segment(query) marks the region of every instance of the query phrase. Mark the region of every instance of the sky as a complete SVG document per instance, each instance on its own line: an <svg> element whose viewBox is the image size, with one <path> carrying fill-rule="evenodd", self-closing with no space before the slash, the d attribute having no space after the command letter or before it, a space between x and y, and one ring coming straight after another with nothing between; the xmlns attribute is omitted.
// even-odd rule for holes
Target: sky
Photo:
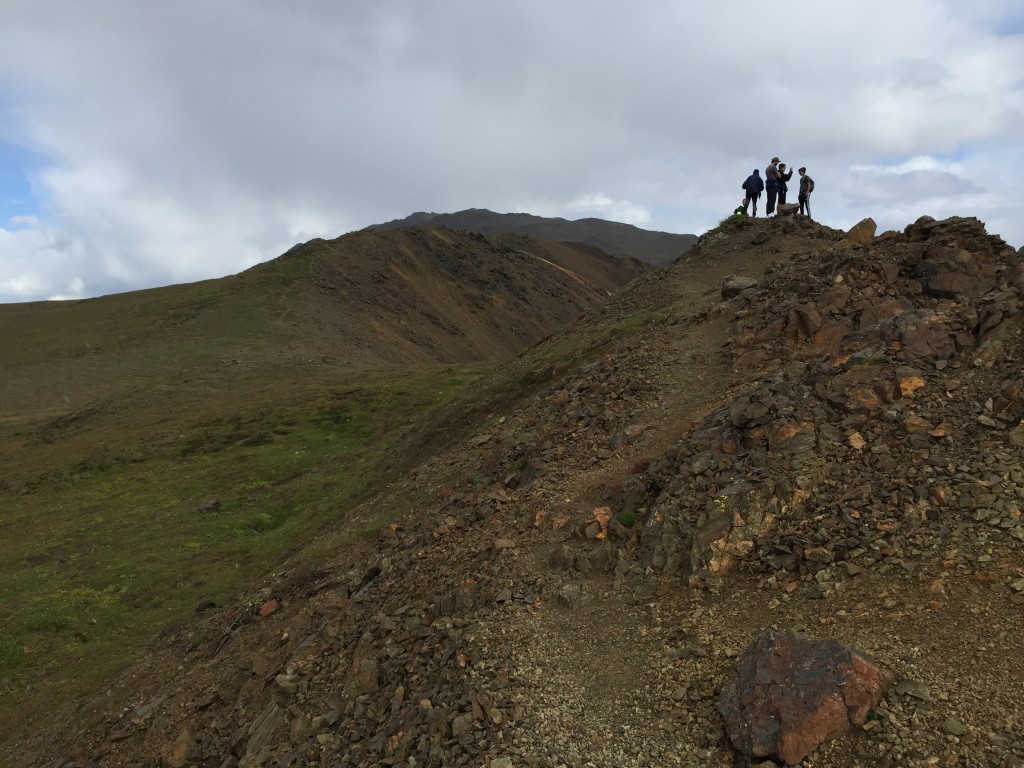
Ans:
<svg viewBox="0 0 1024 768"><path fill-rule="evenodd" d="M476 208L575 219L594 216L659 231L700 234L714 227L740 203L744 178L776 156L814 177L813 214L818 221L841 230L871 216L881 230L901 230L921 216L975 216L1016 249L1024 244L1024 4L1018 0L791 0L787 2L679 0L181 0L161 3L133 0L4 0L0 5L0 303L88 297L235 274L314 237L330 238L420 211L444 213Z"/></svg>

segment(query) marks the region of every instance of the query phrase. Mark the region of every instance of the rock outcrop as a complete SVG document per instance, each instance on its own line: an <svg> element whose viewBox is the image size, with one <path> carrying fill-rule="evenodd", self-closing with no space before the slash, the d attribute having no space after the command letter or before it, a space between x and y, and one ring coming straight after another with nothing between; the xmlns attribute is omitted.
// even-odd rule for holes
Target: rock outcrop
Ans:
<svg viewBox="0 0 1024 768"><path fill-rule="evenodd" d="M1006 519L1006 532L1024 538L1019 509L1022 497L1014 443L1024 406L1024 384L1009 347L1020 344L1023 321L1020 258L974 220L954 219L945 222L919 221L902 236L892 235L853 249L829 248L767 273L758 286L735 293L713 311L735 315L737 332L727 347L736 366L774 364L763 380L721 407L708 421L650 465L643 486L660 490L636 503L648 510L637 551L641 565L662 574L706 581L740 565L786 574L813 574L824 586L835 580L840 566L858 567L864 560L905 556L909 536L937 548L949 533L946 517L950 508L975 512L993 505L991 516ZM955 468L982 445L998 478L983 494ZM968 377L970 368L993 368L993 376Z"/></svg>

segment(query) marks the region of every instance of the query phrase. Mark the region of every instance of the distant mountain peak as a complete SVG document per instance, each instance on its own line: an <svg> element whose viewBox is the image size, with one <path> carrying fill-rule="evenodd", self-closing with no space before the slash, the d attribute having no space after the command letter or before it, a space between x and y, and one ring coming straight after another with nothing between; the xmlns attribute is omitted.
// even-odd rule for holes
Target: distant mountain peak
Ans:
<svg viewBox="0 0 1024 768"><path fill-rule="evenodd" d="M539 239L587 244L613 255L634 257L641 261L660 266L670 263L697 243L697 236L690 234L678 234L647 230L628 224L591 217L572 221L562 218L542 217L527 213L496 213L486 209L471 208L454 213L416 212L405 218L371 226L366 229L397 229L416 226L440 226L483 234L506 232L528 235Z"/></svg>

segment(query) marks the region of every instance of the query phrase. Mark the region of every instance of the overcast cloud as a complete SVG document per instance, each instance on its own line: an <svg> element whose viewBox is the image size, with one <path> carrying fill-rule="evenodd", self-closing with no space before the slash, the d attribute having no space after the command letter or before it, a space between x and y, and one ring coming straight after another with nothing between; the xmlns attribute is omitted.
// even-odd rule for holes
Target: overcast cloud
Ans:
<svg viewBox="0 0 1024 768"><path fill-rule="evenodd" d="M775 155L815 177L815 218L840 229L871 215L882 229L901 229L920 216L975 215L1016 248L1024 244L1020 198L1024 159L1024 7L1018 0L861 0L857 3L669 0L356 1L180 0L173 2L4 0L0 14L0 302L90 296L227 275L279 255L297 242L341 234L419 211L452 212L471 207L570 218L597 216L662 231L700 234L715 225L741 201L741 181Z"/></svg>

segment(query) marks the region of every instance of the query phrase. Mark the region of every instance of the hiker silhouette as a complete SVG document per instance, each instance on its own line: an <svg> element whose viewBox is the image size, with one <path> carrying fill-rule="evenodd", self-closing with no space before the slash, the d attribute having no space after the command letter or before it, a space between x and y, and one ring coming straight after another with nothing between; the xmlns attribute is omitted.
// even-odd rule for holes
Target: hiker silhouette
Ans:
<svg viewBox="0 0 1024 768"><path fill-rule="evenodd" d="M756 217L757 213L757 201L765 187L763 179L760 176L759 169L754 169L752 173L741 186L746 192L746 197L743 205L745 213L749 203L753 203L752 215Z"/></svg>

